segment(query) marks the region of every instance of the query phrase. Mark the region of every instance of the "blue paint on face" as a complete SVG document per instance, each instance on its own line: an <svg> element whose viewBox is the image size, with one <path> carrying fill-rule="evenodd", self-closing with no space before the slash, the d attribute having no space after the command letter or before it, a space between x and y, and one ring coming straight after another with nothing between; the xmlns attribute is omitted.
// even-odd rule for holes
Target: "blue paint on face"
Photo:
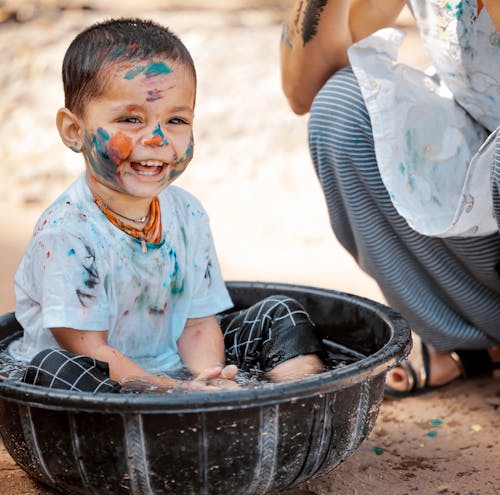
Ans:
<svg viewBox="0 0 500 495"><path fill-rule="evenodd" d="M170 183L183 173L187 166L191 160L193 155L194 145L194 138L192 132L191 134L190 140L184 154L180 157L178 157L173 166L167 177Z"/></svg>
<svg viewBox="0 0 500 495"><path fill-rule="evenodd" d="M84 153L88 160L91 167L97 175L107 180L113 179L116 175L117 168L115 162L108 152L108 146L110 138L110 134L103 128L98 128L95 135L87 135L84 137L83 148Z"/></svg>
<svg viewBox="0 0 500 495"><path fill-rule="evenodd" d="M194 138L192 133L191 132L190 140L185 151L183 155L177 159L175 165L182 165L191 160L193 155L194 147Z"/></svg>
<svg viewBox="0 0 500 495"><path fill-rule="evenodd" d="M155 137L157 136L161 138L161 143L158 145L161 146L168 145L169 143L164 134L161 128L161 126L159 122L153 131L153 137Z"/></svg>
<svg viewBox="0 0 500 495"><path fill-rule="evenodd" d="M136 67L127 72L124 77L125 79L130 80L134 79L136 76L145 71L146 68L143 66L138 66L140 67Z"/></svg>
<svg viewBox="0 0 500 495"><path fill-rule="evenodd" d="M149 77L153 77L158 75L171 73L172 69L162 61L160 62L152 62L145 68L144 75L149 78Z"/></svg>
<svg viewBox="0 0 500 495"><path fill-rule="evenodd" d="M172 72L172 69L162 61L160 62L151 62L147 65L139 65L132 69L126 72L124 79L131 80L143 72L146 78L156 77L155 76L168 74Z"/></svg>
<svg viewBox="0 0 500 495"><path fill-rule="evenodd" d="M72 256L75 255L75 251L72 247L68 252L68 256Z"/></svg>
<svg viewBox="0 0 500 495"><path fill-rule="evenodd" d="M192 158L194 151L194 138L193 133L191 133L189 142L184 155L184 160L182 161L190 161Z"/></svg>

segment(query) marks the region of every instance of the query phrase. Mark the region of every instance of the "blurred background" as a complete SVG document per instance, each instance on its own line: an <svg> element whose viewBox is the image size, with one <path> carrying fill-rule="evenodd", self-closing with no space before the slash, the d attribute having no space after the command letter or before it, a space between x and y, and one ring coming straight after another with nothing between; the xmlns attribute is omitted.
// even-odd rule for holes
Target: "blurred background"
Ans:
<svg viewBox="0 0 500 495"><path fill-rule="evenodd" d="M55 113L63 104L60 68L65 49L76 34L91 23L111 17L134 16L153 19L168 26L181 37L191 52L197 67L199 83L195 125L195 156L186 173L175 183L193 192L203 203L209 214L225 280L253 280L285 282L337 289L383 301L378 285L359 269L351 258L336 241L331 230L323 197L310 160L307 144L307 116L298 117L292 113L281 90L279 66L279 43L282 24L293 0L121 0L110 8L111 3L97 0L12 0L0 2L0 85L2 96L0 103L0 233L0 311L5 312L14 308L12 279L36 219L47 205L70 184L83 169L82 157L70 151L61 143L55 127ZM426 62L415 43L410 19L406 11L397 22L410 33L403 51L418 66Z"/></svg>

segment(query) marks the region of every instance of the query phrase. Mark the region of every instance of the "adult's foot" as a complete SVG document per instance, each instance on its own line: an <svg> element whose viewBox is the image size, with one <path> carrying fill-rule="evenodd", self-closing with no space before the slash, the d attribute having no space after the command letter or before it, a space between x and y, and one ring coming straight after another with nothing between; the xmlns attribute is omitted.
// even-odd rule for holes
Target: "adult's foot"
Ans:
<svg viewBox="0 0 500 495"><path fill-rule="evenodd" d="M463 375L463 369L460 362L455 355L449 352L440 352L430 345L422 342L418 335L412 333L413 347L407 359L401 365L394 368L387 373L386 382L386 391L402 394L409 393L413 390L421 390L425 387L431 388L445 385L453 381Z"/></svg>

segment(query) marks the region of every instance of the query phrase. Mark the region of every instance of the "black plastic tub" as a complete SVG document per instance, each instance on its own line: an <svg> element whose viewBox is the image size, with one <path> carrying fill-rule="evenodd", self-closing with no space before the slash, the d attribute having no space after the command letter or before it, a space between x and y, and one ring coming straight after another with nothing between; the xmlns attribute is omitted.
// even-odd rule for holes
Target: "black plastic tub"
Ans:
<svg viewBox="0 0 500 495"><path fill-rule="evenodd" d="M31 476L67 494L104 495L113 494L154 495L163 494L252 495L287 489L330 471L352 455L374 426L382 398L386 372L405 357L411 346L410 330L400 315L376 302L340 292L309 287L270 283L230 282L228 286L237 307L245 307L268 295L282 293L299 299L310 313L322 337L344 345L367 356L357 362L306 379L243 390L170 394L90 394L45 389L0 378L0 434L10 455ZM10 312L0 319L0 350L23 332Z"/></svg>

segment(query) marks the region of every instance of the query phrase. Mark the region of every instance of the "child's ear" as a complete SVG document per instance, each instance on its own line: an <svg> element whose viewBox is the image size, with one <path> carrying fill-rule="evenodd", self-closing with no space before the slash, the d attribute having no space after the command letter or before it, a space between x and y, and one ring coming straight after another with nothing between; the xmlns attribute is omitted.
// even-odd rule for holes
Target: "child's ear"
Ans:
<svg viewBox="0 0 500 495"><path fill-rule="evenodd" d="M83 138L82 136L80 120L73 112L66 108L62 108L58 110L56 117L56 124L61 138L65 145L77 153L82 151Z"/></svg>

